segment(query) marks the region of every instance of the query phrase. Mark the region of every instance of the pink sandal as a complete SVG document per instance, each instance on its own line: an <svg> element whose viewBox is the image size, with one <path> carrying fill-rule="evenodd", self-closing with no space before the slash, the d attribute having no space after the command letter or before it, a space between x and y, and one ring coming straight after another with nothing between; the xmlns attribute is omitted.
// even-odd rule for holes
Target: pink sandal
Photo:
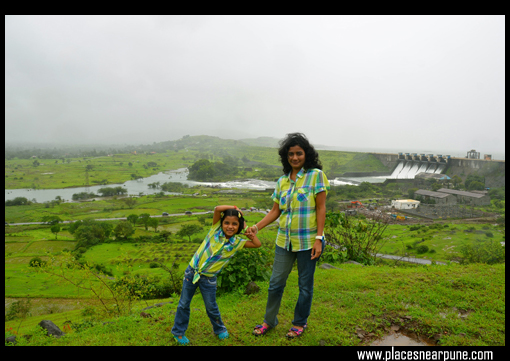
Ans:
<svg viewBox="0 0 510 361"><path fill-rule="evenodd" d="M261 325L257 325L254 329L252 333L256 336L260 336L265 334L271 329L273 329L270 327ZM255 332L256 329L260 330L260 333Z"/></svg>
<svg viewBox="0 0 510 361"><path fill-rule="evenodd" d="M291 339L300 337L303 333L307 327L307 324L306 324L302 327L304 328L300 330L294 327L291 327L289 331L286 335L287 338ZM290 332L294 332L296 334L295 336L289 335Z"/></svg>

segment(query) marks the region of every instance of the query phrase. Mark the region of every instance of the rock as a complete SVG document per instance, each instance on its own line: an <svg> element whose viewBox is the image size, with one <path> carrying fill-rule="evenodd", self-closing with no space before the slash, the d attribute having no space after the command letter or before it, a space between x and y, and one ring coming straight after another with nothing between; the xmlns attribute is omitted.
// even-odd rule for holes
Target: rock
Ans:
<svg viewBox="0 0 510 361"><path fill-rule="evenodd" d="M43 329L47 330L47 335L49 336L53 336L59 338L64 335L66 334L60 330L52 321L48 320L42 320L39 324Z"/></svg>
<svg viewBox="0 0 510 361"><path fill-rule="evenodd" d="M155 307L160 307L166 304L170 304L174 302L172 301L168 301L170 302L166 302L158 303L156 304L142 309L142 311L145 311L151 309Z"/></svg>
<svg viewBox="0 0 510 361"><path fill-rule="evenodd" d="M398 325L392 325L391 327L391 331L398 332L400 330L400 326Z"/></svg>
<svg viewBox="0 0 510 361"><path fill-rule="evenodd" d="M254 294L259 292L260 291L260 287L254 282L252 281L246 286L245 293L245 294L249 295L250 294Z"/></svg>
<svg viewBox="0 0 510 361"><path fill-rule="evenodd" d="M322 339L319 341L319 346L326 346L326 341Z"/></svg>
<svg viewBox="0 0 510 361"><path fill-rule="evenodd" d="M153 315L143 312L141 312L140 315L141 316L144 318L151 318L152 316Z"/></svg>
<svg viewBox="0 0 510 361"><path fill-rule="evenodd" d="M327 263L324 263L320 265L319 268L324 269L336 269L341 270L341 269L331 265Z"/></svg>
<svg viewBox="0 0 510 361"><path fill-rule="evenodd" d="M14 335L12 336L11 336L5 339L5 343L11 343L15 345L16 345L17 341L16 343L16 336Z"/></svg>
<svg viewBox="0 0 510 361"><path fill-rule="evenodd" d="M363 266L362 264L352 260L350 260L343 263L350 264L354 264Z"/></svg>

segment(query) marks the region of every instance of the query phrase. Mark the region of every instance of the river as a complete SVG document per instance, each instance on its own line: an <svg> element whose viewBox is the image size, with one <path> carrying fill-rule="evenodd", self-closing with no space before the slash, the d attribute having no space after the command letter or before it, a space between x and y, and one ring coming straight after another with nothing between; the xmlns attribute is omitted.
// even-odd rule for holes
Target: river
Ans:
<svg viewBox="0 0 510 361"><path fill-rule="evenodd" d="M100 188L121 186L125 187L128 195L138 196L142 193L145 195L159 193L162 189L153 189L148 187L148 184L159 182L162 184L166 182L177 182L189 185L191 187L197 185L214 188L232 188L261 190L274 188L277 182L252 179L237 180L224 182L200 182L188 180L188 171L186 167L181 169L165 171L149 177L136 180L130 180L120 184L98 185L86 187L81 187L54 189L5 189L5 200L11 200L17 197L24 197L32 201L35 199L37 203L42 203L54 200L58 196L67 201L71 201L73 194L82 192L97 193ZM350 179L338 179L330 180L331 185L342 185L349 184L356 185L361 182L356 178ZM165 192L165 194L176 194L178 193Z"/></svg>

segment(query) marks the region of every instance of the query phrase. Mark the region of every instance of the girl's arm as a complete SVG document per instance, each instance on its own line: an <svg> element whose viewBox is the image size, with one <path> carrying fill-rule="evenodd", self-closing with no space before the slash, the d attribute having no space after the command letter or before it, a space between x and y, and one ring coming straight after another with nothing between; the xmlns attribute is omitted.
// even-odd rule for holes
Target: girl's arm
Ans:
<svg viewBox="0 0 510 361"><path fill-rule="evenodd" d="M221 218L221 213L229 209L235 209L239 210L240 209L236 206L228 205L218 205L220 206L216 206L214 210L213 221L213 225L217 223Z"/></svg>
<svg viewBox="0 0 510 361"><path fill-rule="evenodd" d="M261 243L257 236L254 234L253 233L249 234L245 233L245 236L249 238L251 240L244 243L244 248L257 248L261 247Z"/></svg>
<svg viewBox="0 0 510 361"><path fill-rule="evenodd" d="M268 225L273 222L280 216L281 212L279 208L279 204L275 202L272 208L265 217L254 226L248 228L245 234L247 235L251 234L255 234L262 229Z"/></svg>

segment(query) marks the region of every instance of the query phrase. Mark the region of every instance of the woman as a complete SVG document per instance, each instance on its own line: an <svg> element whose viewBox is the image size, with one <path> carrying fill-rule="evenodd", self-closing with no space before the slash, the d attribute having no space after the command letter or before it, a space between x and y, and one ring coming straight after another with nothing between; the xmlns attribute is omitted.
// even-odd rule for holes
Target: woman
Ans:
<svg viewBox="0 0 510 361"><path fill-rule="evenodd" d="M263 335L278 324L277 315L281 304L281 300L288 276L292 269L293 264L297 259L299 293L291 328L287 334L289 338L300 337L307 326L307 320L310 312L313 295L314 274L317 260L322 252L324 243L324 228L326 209L326 195L330 187L329 182L322 170L322 166L317 153L304 135L300 133L290 133L281 142L279 152L284 174L278 181L272 197L274 204L269 213L259 222L248 229L247 233L255 234L279 217L279 227L276 242L273 270L268 291L268 298L265 317L262 325L257 325L253 331L254 336Z"/></svg>

